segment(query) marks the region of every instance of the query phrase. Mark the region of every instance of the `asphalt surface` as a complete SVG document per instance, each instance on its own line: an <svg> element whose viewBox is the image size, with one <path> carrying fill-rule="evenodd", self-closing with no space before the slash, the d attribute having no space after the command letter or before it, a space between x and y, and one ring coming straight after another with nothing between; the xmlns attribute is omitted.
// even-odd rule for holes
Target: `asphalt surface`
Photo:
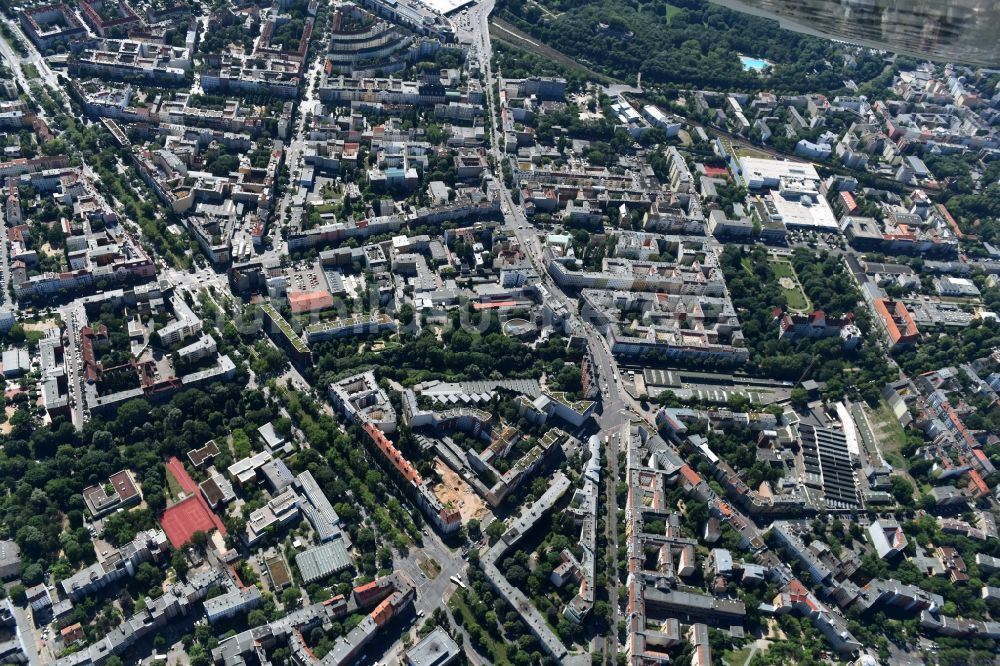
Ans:
<svg viewBox="0 0 1000 666"><path fill-rule="evenodd" d="M27 56L23 59L4 38L0 35L0 53L8 62L19 85L26 91L30 91L29 79L24 73L22 68L24 64L33 64L38 73L38 81L51 91L57 93L52 98L61 102L66 110L71 112L71 107L69 103L61 93L62 86L59 79L33 44L23 33L18 22L10 19L3 19L11 31L20 38L27 50ZM47 114L44 108L40 108L38 114L41 118L46 118Z"/></svg>
<svg viewBox="0 0 1000 666"><path fill-rule="evenodd" d="M66 325L65 333L68 339L64 352L64 363L67 368L68 381L71 403L71 418L74 425L77 429L82 428L86 417L83 398L82 359L79 343L80 339L80 329L87 325L86 315L83 307L75 301L59 309L60 317Z"/></svg>
<svg viewBox="0 0 1000 666"><path fill-rule="evenodd" d="M633 419L652 421L653 415L647 412L624 390L620 373L604 337L576 314L576 304L549 278L543 262L542 245L536 231L526 218L522 209L514 203L510 191L504 184L499 166L508 157L500 151L500 136L497 111L494 107L495 96L488 94L489 127L491 139L490 151L498 168L495 176L500 188L501 202L506 230L516 237L553 300L565 307L578 330L585 335L600 387L602 410L596 417L602 439L606 435L610 438L606 453L607 466L605 474L608 489L607 514L610 555L607 561L613 563L617 553L617 504L614 491L619 479L618 471L619 435L626 424ZM477 46L485 83L484 88L491 92L500 75L493 72L491 63L492 51L488 22L493 6L492 0L488 0L471 8L459 28L459 38ZM616 628L620 615L616 575L610 577L609 602L612 614L609 625ZM618 650L617 631L613 631L606 643L605 659L613 664Z"/></svg>

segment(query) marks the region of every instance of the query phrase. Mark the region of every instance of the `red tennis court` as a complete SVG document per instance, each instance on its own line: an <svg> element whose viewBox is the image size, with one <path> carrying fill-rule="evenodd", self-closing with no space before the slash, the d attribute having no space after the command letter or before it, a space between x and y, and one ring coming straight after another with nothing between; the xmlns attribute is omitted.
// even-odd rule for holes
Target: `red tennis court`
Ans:
<svg viewBox="0 0 1000 666"><path fill-rule="evenodd" d="M171 457L166 464L168 469L186 493L196 494L198 490L197 485L187 472L182 461L175 457Z"/></svg>
<svg viewBox="0 0 1000 666"><path fill-rule="evenodd" d="M190 541L193 534L198 531L209 532L213 529L218 529L221 534L226 535L227 531L221 520L209 507L206 501L199 491L197 485L187 472L180 460L175 457L168 461L167 466L170 472L189 496L165 510L159 521L173 548L180 548L186 543Z"/></svg>

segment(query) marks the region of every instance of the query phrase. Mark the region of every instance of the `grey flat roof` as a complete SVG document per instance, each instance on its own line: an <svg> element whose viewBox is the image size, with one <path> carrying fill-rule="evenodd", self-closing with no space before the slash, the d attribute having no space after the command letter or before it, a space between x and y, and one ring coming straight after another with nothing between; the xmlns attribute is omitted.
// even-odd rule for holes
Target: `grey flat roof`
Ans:
<svg viewBox="0 0 1000 666"><path fill-rule="evenodd" d="M272 422L269 422L258 428L258 432L270 448L276 448L285 442L284 437L276 433Z"/></svg>
<svg viewBox="0 0 1000 666"><path fill-rule="evenodd" d="M351 559L343 543L339 540L335 540L326 544L310 549L298 554L295 560L305 583L309 583L348 568L352 565Z"/></svg>
<svg viewBox="0 0 1000 666"><path fill-rule="evenodd" d="M439 666L449 663L460 655L461 651L455 642L441 627L437 627L406 653L406 666Z"/></svg>
<svg viewBox="0 0 1000 666"><path fill-rule="evenodd" d="M260 471L264 474L267 479L269 484L274 488L275 492L279 492L293 484L295 477L282 459L274 458L262 466Z"/></svg>
<svg viewBox="0 0 1000 666"><path fill-rule="evenodd" d="M3 540L0 543L0 565L11 563L20 563L20 550L15 541Z"/></svg>

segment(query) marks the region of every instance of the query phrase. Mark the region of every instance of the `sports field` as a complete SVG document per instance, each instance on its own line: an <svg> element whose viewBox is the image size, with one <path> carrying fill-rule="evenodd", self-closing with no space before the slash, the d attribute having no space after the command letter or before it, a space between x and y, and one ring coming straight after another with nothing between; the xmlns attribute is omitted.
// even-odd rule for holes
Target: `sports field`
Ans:
<svg viewBox="0 0 1000 666"><path fill-rule="evenodd" d="M186 543L190 541L193 534L198 531L209 532L213 529L218 529L223 535L227 534L226 528L219 517L213 512L200 492L197 485L187 472L182 462L175 457L168 460L167 467L169 472L188 496L183 500L165 510L160 520L161 525L174 548L180 548Z"/></svg>

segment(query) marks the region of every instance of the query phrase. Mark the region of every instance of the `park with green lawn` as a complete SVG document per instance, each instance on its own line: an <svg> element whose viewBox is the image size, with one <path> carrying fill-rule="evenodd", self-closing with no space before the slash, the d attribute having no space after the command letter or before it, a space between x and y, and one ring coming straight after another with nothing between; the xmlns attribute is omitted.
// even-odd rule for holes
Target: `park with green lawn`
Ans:
<svg viewBox="0 0 1000 666"><path fill-rule="evenodd" d="M772 256L769 260L772 270L787 301L787 307L791 310L797 312L807 312L811 306L803 291L791 262L784 259Z"/></svg>

